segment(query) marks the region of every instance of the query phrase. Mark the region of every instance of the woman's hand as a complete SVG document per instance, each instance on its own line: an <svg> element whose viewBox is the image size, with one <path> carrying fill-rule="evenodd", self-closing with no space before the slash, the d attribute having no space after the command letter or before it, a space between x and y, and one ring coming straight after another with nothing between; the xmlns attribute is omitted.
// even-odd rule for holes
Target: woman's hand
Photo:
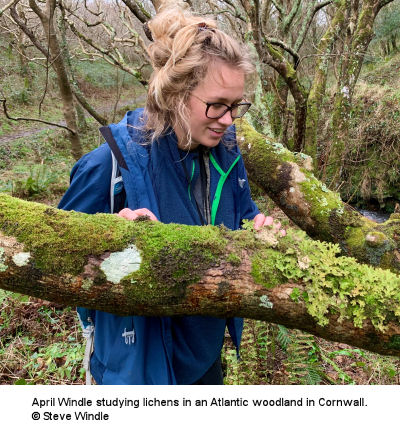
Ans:
<svg viewBox="0 0 400 430"><path fill-rule="evenodd" d="M123 208L117 215L128 220L134 220L138 218L139 217L147 217L151 220L154 221L158 221L158 220L154 214L149 210L145 208L135 209L137 210L132 210L128 208Z"/></svg>
<svg viewBox="0 0 400 430"><path fill-rule="evenodd" d="M265 215L261 213L257 215L256 215L253 221L254 221L254 227L256 230L260 230L262 228L266 226L270 226L272 228L273 232L279 234L280 238L286 235L286 230L282 229L281 228L281 224L280 222L273 219L273 217L269 216L265 216Z"/></svg>

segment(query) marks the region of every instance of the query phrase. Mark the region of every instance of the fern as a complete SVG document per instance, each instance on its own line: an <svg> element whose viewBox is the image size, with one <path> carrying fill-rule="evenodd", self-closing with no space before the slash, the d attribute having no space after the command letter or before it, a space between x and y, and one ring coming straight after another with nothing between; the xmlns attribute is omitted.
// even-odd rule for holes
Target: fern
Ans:
<svg viewBox="0 0 400 430"><path fill-rule="evenodd" d="M324 373L318 357L319 348L317 346L313 336L296 330L289 332L284 336L284 331L281 331L282 339L287 342L286 350L287 354L287 358L285 364L286 369L289 374L289 380L291 384L312 385L316 385L322 382L322 376ZM289 336L290 341L287 340Z"/></svg>

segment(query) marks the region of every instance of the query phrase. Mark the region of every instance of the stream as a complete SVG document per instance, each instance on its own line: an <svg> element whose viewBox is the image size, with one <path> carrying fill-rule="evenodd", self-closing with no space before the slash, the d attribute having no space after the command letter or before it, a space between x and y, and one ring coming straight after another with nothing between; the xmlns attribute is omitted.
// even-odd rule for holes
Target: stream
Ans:
<svg viewBox="0 0 400 430"><path fill-rule="evenodd" d="M359 213L360 213L364 216L378 223L382 223L388 220L391 214L383 212L368 210L361 209L357 209Z"/></svg>

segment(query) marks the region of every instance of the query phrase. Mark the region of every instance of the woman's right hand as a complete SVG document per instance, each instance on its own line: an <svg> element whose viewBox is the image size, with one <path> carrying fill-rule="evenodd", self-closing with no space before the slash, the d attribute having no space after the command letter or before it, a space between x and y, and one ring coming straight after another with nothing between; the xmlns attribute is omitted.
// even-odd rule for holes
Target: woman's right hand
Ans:
<svg viewBox="0 0 400 430"><path fill-rule="evenodd" d="M151 220L154 221L158 221L157 217L149 210L145 208L135 209L137 210L132 210L128 208L123 208L117 215L128 220L134 220L138 218L139 217L147 217Z"/></svg>

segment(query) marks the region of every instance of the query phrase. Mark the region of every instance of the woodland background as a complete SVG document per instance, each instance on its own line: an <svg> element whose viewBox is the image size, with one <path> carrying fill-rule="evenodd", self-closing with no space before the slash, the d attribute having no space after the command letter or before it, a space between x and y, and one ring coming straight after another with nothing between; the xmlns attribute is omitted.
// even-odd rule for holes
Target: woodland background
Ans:
<svg viewBox="0 0 400 430"><path fill-rule="evenodd" d="M331 190L339 192L343 200L360 209L373 210L383 217L394 211L399 200L400 73L400 1L342 0L332 1L264 0L194 1L184 3L194 11L215 16L221 27L249 45L257 65L257 77L249 86L248 97L255 104L248 119L257 130L294 151L313 156L315 173ZM0 118L0 191L55 206L68 185L69 173L75 159L102 143L98 130L99 125L119 121L127 110L144 104L147 83L151 70L144 48L149 42L142 25L155 13L161 1L119 1L21 0L0 2L0 85L3 108ZM265 322L246 321L241 362L236 362L233 348L228 339L223 350L227 384L398 384L400 361L340 344L325 341L308 334ZM25 296L0 290L0 382L4 384L33 384L84 383L81 363L83 352L82 335L73 309ZM252 191L261 209L272 213L286 225L290 222L255 185Z"/></svg>

